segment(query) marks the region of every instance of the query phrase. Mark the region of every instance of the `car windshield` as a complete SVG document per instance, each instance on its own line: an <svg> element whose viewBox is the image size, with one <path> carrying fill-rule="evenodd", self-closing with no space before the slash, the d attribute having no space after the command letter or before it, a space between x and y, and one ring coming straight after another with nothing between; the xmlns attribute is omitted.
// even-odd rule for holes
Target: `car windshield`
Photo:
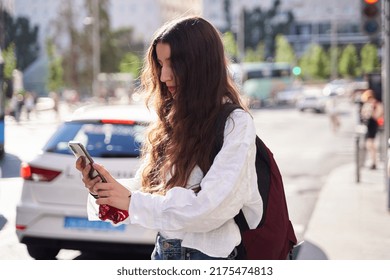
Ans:
<svg viewBox="0 0 390 280"><path fill-rule="evenodd" d="M59 127L59 128L44 147L43 151L51 153L68 154L72 154L68 146L68 142L72 140L82 142L92 157L139 157L141 146L144 139L145 125L137 124L130 125L120 124L110 124L78 122L66 122Z"/></svg>

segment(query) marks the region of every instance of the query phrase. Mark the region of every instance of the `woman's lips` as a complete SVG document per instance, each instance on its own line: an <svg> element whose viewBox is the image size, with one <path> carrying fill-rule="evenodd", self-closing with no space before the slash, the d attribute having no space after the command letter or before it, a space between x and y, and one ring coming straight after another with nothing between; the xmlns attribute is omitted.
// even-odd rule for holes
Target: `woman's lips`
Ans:
<svg viewBox="0 0 390 280"><path fill-rule="evenodd" d="M168 91L172 93L174 93L176 89L176 87L172 86L168 86Z"/></svg>

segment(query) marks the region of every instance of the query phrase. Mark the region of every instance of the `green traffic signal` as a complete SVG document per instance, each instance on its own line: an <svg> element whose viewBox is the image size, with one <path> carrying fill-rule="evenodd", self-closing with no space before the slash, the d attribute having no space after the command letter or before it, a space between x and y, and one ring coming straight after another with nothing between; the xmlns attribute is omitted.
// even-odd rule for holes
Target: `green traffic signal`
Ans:
<svg viewBox="0 0 390 280"><path fill-rule="evenodd" d="M297 76L301 74L301 68L299 66L295 66L294 68L293 66L292 73L296 76Z"/></svg>

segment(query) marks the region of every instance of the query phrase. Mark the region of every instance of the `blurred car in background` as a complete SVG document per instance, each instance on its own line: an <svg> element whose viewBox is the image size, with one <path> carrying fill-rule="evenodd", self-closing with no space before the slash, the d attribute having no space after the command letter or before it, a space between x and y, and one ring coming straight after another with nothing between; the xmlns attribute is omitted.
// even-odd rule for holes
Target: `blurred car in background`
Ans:
<svg viewBox="0 0 390 280"><path fill-rule="evenodd" d="M255 62L246 62L239 64L233 64L229 66L229 70L234 80L240 88L242 92L242 96L250 108L258 108L275 104L276 100L276 93L281 91L293 85L294 79L291 69L291 65L287 63Z"/></svg>
<svg viewBox="0 0 390 280"><path fill-rule="evenodd" d="M0 215L0 230L2 230L2 229L5 225L7 223L7 219L1 214Z"/></svg>
<svg viewBox="0 0 390 280"><path fill-rule="evenodd" d="M302 94L298 97L296 104L296 108L300 111L304 111L308 110L313 111L317 113L325 113L326 109L326 106L327 98L323 93L322 89L315 87L308 87L303 90Z"/></svg>
<svg viewBox="0 0 390 280"><path fill-rule="evenodd" d="M335 79L326 84L323 89L323 93L325 96L338 95L338 96L349 95L353 92L354 83L350 81L343 79Z"/></svg>
<svg viewBox="0 0 390 280"><path fill-rule="evenodd" d="M125 105L111 105L109 106L90 106L81 108L75 112L71 119L61 124L43 148L40 154L30 161L22 164L21 169L21 176L24 180L21 198L17 206L16 221L16 232L20 242L26 244L29 254L36 259L54 259L61 249L83 250L90 251L124 253L136 253L145 254L149 258L152 251L156 233L136 225L127 225L113 226L110 222L88 220L86 207L88 193L81 179L81 174L75 167L75 158L68 147L68 142L73 140L82 142L95 161L103 164L115 178L129 178L133 177L140 164L139 160L140 146L143 141L145 128L156 116L144 107Z"/></svg>
<svg viewBox="0 0 390 280"><path fill-rule="evenodd" d="M303 91L303 87L299 86L293 86L281 91L276 94L276 103L279 105L284 105L286 104L291 105L295 104L300 94L302 94Z"/></svg>
<svg viewBox="0 0 390 280"><path fill-rule="evenodd" d="M55 105L55 101L50 97L40 97L36 99L38 100L37 101L35 106L35 110L40 111L50 110L54 109Z"/></svg>

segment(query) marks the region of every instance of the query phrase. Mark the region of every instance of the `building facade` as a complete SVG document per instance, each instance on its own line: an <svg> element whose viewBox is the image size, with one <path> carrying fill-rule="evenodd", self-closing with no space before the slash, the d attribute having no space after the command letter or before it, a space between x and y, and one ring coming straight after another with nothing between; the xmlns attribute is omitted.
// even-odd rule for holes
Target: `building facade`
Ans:
<svg viewBox="0 0 390 280"><path fill-rule="evenodd" d="M147 47L154 33L165 21L185 15L199 15L204 17L214 24L220 30L226 30L230 18L232 30L237 34L241 29L240 22L240 15L244 8L249 11L259 6L262 10L268 10L274 5L274 0L190 0L186 1L180 0L111 0L109 10L111 26L113 30L125 27L133 28L133 39L141 42ZM303 53L311 43L318 43L326 47L331 45L340 46L351 43L358 45L366 43L370 38L360 33L360 0L309 0L281 0L280 11L284 12L291 11L294 16L294 22L291 26L287 38L294 48L298 56ZM48 35L52 35L55 30L52 23L57 19L59 11L63 5L69 4L74 5L80 28L82 27L84 19L89 16L85 13L84 4L85 0L70 0L66 1L56 0L3 0L4 4L11 10L15 17L24 16L30 19L31 25L39 25L39 40L41 47L41 57L24 73L26 84L30 80L31 84L42 84L47 71L45 56L45 41ZM38 91L41 95L44 91L42 85Z"/></svg>
<svg viewBox="0 0 390 280"><path fill-rule="evenodd" d="M360 0L329 0L325 1L321 0L281 0L280 11L285 12L291 11L294 17L294 21L287 36L288 41L292 44L298 56L304 52L311 43L318 43L326 48L333 44L334 45L342 46L350 43L358 45L366 44L370 38L360 32L361 17L360 10ZM202 15L216 25L220 30L224 30L227 26L225 10L225 3L230 2L230 14L233 32L238 32L240 29L240 15L243 9L250 11L259 6L263 10L269 10L272 6L275 0L264 0L260 1L256 0L203 0L203 6Z"/></svg>

